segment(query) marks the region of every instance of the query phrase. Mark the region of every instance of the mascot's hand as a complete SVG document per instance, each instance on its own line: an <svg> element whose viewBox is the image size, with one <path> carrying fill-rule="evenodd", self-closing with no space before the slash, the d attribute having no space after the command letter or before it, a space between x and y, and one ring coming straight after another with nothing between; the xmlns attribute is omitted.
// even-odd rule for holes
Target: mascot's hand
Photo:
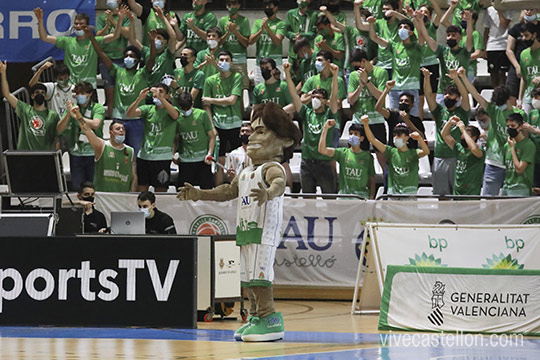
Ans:
<svg viewBox="0 0 540 360"><path fill-rule="evenodd" d="M200 191L192 186L192 185L186 182L185 184L184 182L184 187L180 187L178 190L177 198L180 200L191 200L195 201L200 200L201 196L200 195Z"/></svg>
<svg viewBox="0 0 540 360"><path fill-rule="evenodd" d="M269 200L269 198L267 190L266 190L261 182L258 183L259 188L257 188L251 189L251 191L250 195L254 200L258 202L258 206L262 206L265 202Z"/></svg>

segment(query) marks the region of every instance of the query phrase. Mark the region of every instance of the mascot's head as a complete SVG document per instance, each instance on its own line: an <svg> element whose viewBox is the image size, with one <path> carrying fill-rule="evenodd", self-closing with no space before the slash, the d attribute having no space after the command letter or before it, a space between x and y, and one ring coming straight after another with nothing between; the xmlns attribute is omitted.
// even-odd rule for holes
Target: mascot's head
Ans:
<svg viewBox="0 0 540 360"><path fill-rule="evenodd" d="M247 150L248 155L256 166L265 162L272 161L284 162L292 158L294 147L300 142L302 135L299 129L291 120L286 112L277 104L271 102L269 103L256 105L254 109L251 123L254 133L250 135Z"/></svg>

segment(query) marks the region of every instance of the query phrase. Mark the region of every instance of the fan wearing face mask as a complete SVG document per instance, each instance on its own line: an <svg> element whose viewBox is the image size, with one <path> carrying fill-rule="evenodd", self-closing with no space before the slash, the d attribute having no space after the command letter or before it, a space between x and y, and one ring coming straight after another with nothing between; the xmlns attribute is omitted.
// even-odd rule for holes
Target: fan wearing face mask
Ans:
<svg viewBox="0 0 540 360"><path fill-rule="evenodd" d="M522 115L518 113L512 113L506 118L507 134L507 140L504 146L503 152L506 171L502 192L502 196L520 196L524 197L532 195L536 147L532 140L528 138L523 130L524 119Z"/></svg>
<svg viewBox="0 0 540 360"><path fill-rule="evenodd" d="M293 67L293 81L296 86L297 91L300 91L307 80L318 73L315 67L315 61L316 61L313 57L313 48L309 40L303 37L299 37L294 43L293 49L297 57L296 63L292 63Z"/></svg>
<svg viewBox="0 0 540 360"><path fill-rule="evenodd" d="M180 141L177 152L173 160L179 167L179 172L177 180L177 187L182 186L186 182L194 185L198 185L202 189L210 189L214 187L214 177L211 171L212 158L214 153L216 138L215 130L207 112L201 109L194 107L192 98L190 93L183 92L178 95L178 106L180 110L180 115L177 121L177 131Z"/></svg>
<svg viewBox="0 0 540 360"><path fill-rule="evenodd" d="M459 68L458 74L468 91L474 98L481 108L484 108L490 119L487 141L485 167L481 196L497 196L505 180L506 167L504 161L504 149L503 145L507 142L508 137L506 120L510 114L517 113L521 115L523 121L527 121L527 116L525 112L512 104L510 97L510 90L505 86L499 86L494 89L490 102L484 98L467 78L465 69Z"/></svg>
<svg viewBox="0 0 540 360"><path fill-rule="evenodd" d="M181 50L180 61L182 67L174 70L174 79L171 83L171 86L175 91L176 96L173 97L173 104L178 107L178 97L182 92L186 92L190 93L194 102L194 107L202 109L202 93L205 77L203 72L195 68L194 64L196 60L197 53L195 49L186 47Z"/></svg>
<svg viewBox="0 0 540 360"><path fill-rule="evenodd" d="M94 151L87 137L81 130L77 123L80 117L94 130L96 135L101 138L103 137L103 121L105 113L103 105L92 101L92 96L95 90L89 82L82 82L75 85L74 91L76 99L76 104L68 102L68 107L71 111L66 111L62 118L57 125L57 132L64 135L68 140L70 164L71 182L71 189L74 191L78 190L81 183L93 181L95 165L94 160Z"/></svg>
<svg viewBox="0 0 540 360"><path fill-rule="evenodd" d="M275 61L271 58L264 58L260 60L261 73L265 81L255 86L253 93L253 105L264 103L273 102L278 104L283 108L290 108L289 114L295 111L292 108L292 100L289 93L287 83L284 81L278 80L275 75L280 73L278 69L277 69Z"/></svg>
<svg viewBox="0 0 540 360"><path fill-rule="evenodd" d="M197 70L203 71L205 78L207 78L212 75L219 73L219 69L215 66L216 62L214 61L210 61L209 57L217 59L218 55L222 49L220 46L220 41L222 33L219 27L212 27L206 31L206 35L208 46L206 49L197 53L197 57L194 66Z"/></svg>
<svg viewBox="0 0 540 360"><path fill-rule="evenodd" d="M364 126L364 130L367 138L372 145L386 157L388 165L388 194L416 194L418 189L418 159L425 156L429 155L430 151L423 137L416 131L411 133L406 125L402 123L397 125L392 131L394 147L384 144L373 135L369 126L369 120L368 116L363 116L361 120ZM420 149L411 149L406 145L410 137L415 140L420 144Z"/></svg>
<svg viewBox="0 0 540 360"><path fill-rule="evenodd" d="M307 193L316 193L316 186L320 186L323 193L335 193L335 187L336 181L334 168L331 162L331 157L319 153L318 146L324 125L327 119L336 119L336 114L339 109L338 104L338 78L342 80L338 75L339 68L334 64L329 63L328 67L332 75L331 92L330 98L328 100L328 93L325 89L321 88L316 89L311 92L311 107L303 104L294 87L290 70L290 64L284 64L286 79L290 95L293 102L295 111L298 113L302 123L303 133L302 159L300 172L302 192ZM334 126L327 131L326 139L327 143L334 144Z"/></svg>
<svg viewBox="0 0 540 360"><path fill-rule="evenodd" d="M338 186L338 194L353 194L361 196L364 199L374 199L375 193L374 162L369 149L370 145L365 135L364 130L360 124L352 124L349 130L348 148L337 148L327 147L326 142L326 138L328 130L335 125L335 120L330 119L326 121L320 137L318 149L320 154L330 157L338 163L340 167ZM355 199L353 198L341 198L344 199Z"/></svg>
<svg viewBox="0 0 540 360"><path fill-rule="evenodd" d="M519 100L522 105L523 110L528 113L532 108L532 101L531 92L535 86L534 80L538 81L540 78L540 25L536 25L532 24L525 25L531 34L533 40L532 45L521 52L520 59L520 66L523 72L521 79L519 96Z"/></svg>
<svg viewBox="0 0 540 360"><path fill-rule="evenodd" d="M468 125L470 116L470 107L467 89L460 79L456 70L450 70L448 75L456 85L451 85L446 88L443 99L444 107L437 103L431 88L430 80L431 74L427 69L422 68L424 75L424 87L425 97L436 125L436 141L434 147L433 174L432 178L433 186L433 194L446 195L452 194L454 186L454 179L456 164L456 149L449 147L442 137L442 131L447 121L455 115L466 125ZM458 128L453 128L451 133L457 143L461 135Z"/></svg>
<svg viewBox="0 0 540 360"><path fill-rule="evenodd" d="M457 159L455 169L455 178L453 190L453 195L480 195L484 168L484 162L485 150L476 144L481 132L474 126L466 126L464 122L458 117L454 115L446 122L441 134L444 141L450 149L455 149ZM461 134L458 142L451 133L452 128L457 128Z"/></svg>
<svg viewBox="0 0 540 360"><path fill-rule="evenodd" d="M255 85L264 81L260 69L260 59L267 57L273 58L276 63L278 68L282 71L283 65L282 60L283 46L282 42L285 35L285 22L277 17L279 5L279 0L263 0L264 11L265 17L256 20L253 25L249 41L250 44L256 44L256 64L254 78Z"/></svg>
<svg viewBox="0 0 540 360"><path fill-rule="evenodd" d="M343 74L345 49L345 43L343 34L334 30L327 15L320 15L316 20L315 24L318 35L315 37L314 44L314 52L324 51L332 53L333 62L338 65L340 72L340 76Z"/></svg>
<svg viewBox="0 0 540 360"><path fill-rule="evenodd" d="M199 52L207 48L208 46L206 36L206 31L211 28L217 26L217 18L214 13L207 10L206 7L208 0L193 0L192 3L193 11L184 14L179 29L183 36L182 40L185 39L187 47L191 47L195 49Z"/></svg>
<svg viewBox="0 0 540 360"><path fill-rule="evenodd" d="M168 11L169 7L169 1L165 0L151 0L151 6L144 6L135 0L126 0L129 7L134 14L140 19L143 26L142 33L143 31L143 37L142 44L145 46L150 46L150 39L149 35L152 30L162 29L166 29L166 22L173 22L174 24L178 24L179 20L176 14L172 11ZM176 34L174 38L179 41L183 40L182 34ZM109 3L115 2L117 0L107 0L107 4L109 7ZM165 15L165 18L158 15L158 10ZM121 3L121 0L117 1Z"/></svg>
<svg viewBox="0 0 540 360"><path fill-rule="evenodd" d="M55 150L56 144L56 126L59 120L58 113L48 109L45 102L46 88L43 84L38 83L30 89L30 97L33 104L30 105L18 99L10 92L7 77L7 61L0 62L0 74L2 90L2 94L10 105L15 111L20 120L17 145L17 150Z"/></svg>
<svg viewBox="0 0 540 360"><path fill-rule="evenodd" d="M236 149L230 152L227 156L225 167L227 168L227 174L230 180L232 179L244 169L252 164L251 160L247 154L247 147L249 140L249 136L253 133L253 129L250 122L244 122L241 127L239 135L242 145Z"/></svg>
<svg viewBox="0 0 540 360"><path fill-rule="evenodd" d="M242 76L238 73L232 71L232 54L227 51L221 51L218 55L218 61L216 65L219 69L219 73L206 78L203 91L202 103L217 131L219 138L218 160L221 165L225 165L225 157L226 153L240 146L241 142L238 134L242 123ZM224 180L223 168L219 167L216 176L216 185L222 184ZM215 60L210 57L210 60Z"/></svg>
<svg viewBox="0 0 540 360"><path fill-rule="evenodd" d="M70 36L52 36L47 33L43 18L43 10L36 7L33 11L38 23L38 29L40 40L53 45L65 51L64 62L70 71L70 82L73 84L83 81L90 82L94 88L97 84L96 81L98 62L98 55L92 46L90 46L90 37L92 34L88 27L90 23L90 19L88 15L84 13L80 13L75 16L73 26L74 37ZM114 33L103 36L98 36L96 39L100 46L110 43L120 38L121 32L121 27L117 27ZM124 10L119 13L119 21L122 23L126 13ZM87 59L81 62L80 59Z"/></svg>
<svg viewBox="0 0 540 360"><path fill-rule="evenodd" d="M105 231L107 227L106 219L103 213L94 208L95 200L95 188L93 182L85 182L80 185L77 195L78 202L84 207L83 220L83 233L86 234L96 233Z"/></svg>
<svg viewBox="0 0 540 360"><path fill-rule="evenodd" d="M157 209L156 204L156 197L154 193L150 191L142 191L137 198L137 204L140 212L144 213L146 234L157 235L173 235L177 234L174 222L171 216L164 212Z"/></svg>
<svg viewBox="0 0 540 360"><path fill-rule="evenodd" d="M312 46L312 42L316 35L315 23L317 16L316 12L310 9L309 6L312 1L310 0L297 0L297 8L292 9L287 12L287 16L285 21L286 27L285 35L289 40L288 60L291 64L303 58L297 58L297 54L294 50L294 45L296 40L301 37L308 39Z"/></svg>
<svg viewBox="0 0 540 360"><path fill-rule="evenodd" d="M533 110L530 111L528 115L529 117L529 121L523 123L523 130L529 133L529 138L535 143L536 149L535 161L534 170L534 188L540 188L540 87L536 87L531 93L532 99L532 104Z"/></svg>

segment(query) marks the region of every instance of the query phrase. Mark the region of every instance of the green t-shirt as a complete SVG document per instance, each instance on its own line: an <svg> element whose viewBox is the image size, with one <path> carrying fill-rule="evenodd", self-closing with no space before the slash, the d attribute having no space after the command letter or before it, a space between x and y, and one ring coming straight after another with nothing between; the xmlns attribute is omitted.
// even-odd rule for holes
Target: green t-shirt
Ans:
<svg viewBox="0 0 540 360"><path fill-rule="evenodd" d="M303 93L307 93L312 90L321 88L326 90L328 94L329 99L331 95L332 81L332 75L326 78L321 77L320 73L309 78L304 84L301 90ZM344 79L338 76L338 99L346 99L347 95Z"/></svg>
<svg viewBox="0 0 540 360"><path fill-rule="evenodd" d="M470 111L465 111L461 106L452 111L438 104L432 112L433 119L435 120L436 130L436 139L434 156L438 158L452 158L456 157L455 146L453 150L448 146L442 137L442 130L450 118L455 115L459 117L461 121L463 121L466 126L469 122ZM456 143L459 143L461 135L461 131L457 127L453 127L450 132Z"/></svg>
<svg viewBox="0 0 540 360"><path fill-rule="evenodd" d="M179 87L177 90L177 95L182 91L191 93L191 90L194 88L200 90L197 97L194 100L194 107L201 109L202 108L202 104L201 100L205 78L204 74L202 71L195 69L189 73L185 74L184 68L174 69L174 76ZM177 103L177 96L174 96L173 103L176 107Z"/></svg>
<svg viewBox="0 0 540 360"><path fill-rule="evenodd" d="M166 74L172 75L175 67L175 55L169 51L167 47L164 45L163 51L157 54L153 68L151 73L148 79L148 86L153 86L160 83L163 76ZM150 47L143 46L142 50L143 56L147 60L150 56Z"/></svg>
<svg viewBox="0 0 540 360"><path fill-rule="evenodd" d="M353 67L350 62L350 58L353 50L358 48L363 50L367 53L368 59L372 59L376 56L377 48L377 44L370 40L368 32L359 31L356 27L354 27L347 25L345 29L345 34L343 38L344 39L345 49L344 64L351 72L354 71Z"/></svg>
<svg viewBox="0 0 540 360"><path fill-rule="evenodd" d="M453 25L461 25L462 13L464 10L468 10L472 12L475 12L479 13L481 9L480 5L478 0L459 0L457 5L454 11L454 15L452 21Z"/></svg>
<svg viewBox="0 0 540 360"><path fill-rule="evenodd" d="M309 78L317 74L317 72L314 64L315 60L311 57L307 59L302 59L299 63L298 71L296 73L295 71L294 79L294 83L297 84L301 82L304 84Z"/></svg>
<svg viewBox="0 0 540 360"><path fill-rule="evenodd" d="M466 48L459 47L457 51L452 51L449 46L439 44L437 50L437 56L439 60L440 68L440 73L439 84L437 92L442 94L449 85L453 85L454 83L451 79L444 75L448 73L449 69L459 69L459 67L464 67L466 70L469 66L471 53L466 50Z"/></svg>
<svg viewBox="0 0 540 360"><path fill-rule="evenodd" d="M380 0L365 0L363 4L363 7L369 10L373 16L377 19L383 19L382 6L382 1Z"/></svg>
<svg viewBox="0 0 540 360"><path fill-rule="evenodd" d="M78 41L76 37L57 37L56 46L65 51L64 62L70 71L70 83L75 84L82 81L86 81L92 84L95 89L97 84L96 83L98 56L89 38ZM95 38L98 44L103 47L104 43L104 39L101 35Z"/></svg>
<svg viewBox="0 0 540 360"><path fill-rule="evenodd" d="M131 189L131 183L133 179L133 160L134 162L133 148L126 145L121 149L117 149L112 146L109 141L106 141L104 147L102 155L95 163L95 172L94 179L95 191L108 192L129 192Z"/></svg>
<svg viewBox="0 0 540 360"><path fill-rule="evenodd" d="M482 35L478 31L474 30L473 33L473 47L471 51L471 54L477 50L485 50L484 42ZM471 60L468 68L467 69L467 74L472 77L475 77L477 73L477 68L478 60ZM460 47L465 48L466 46L466 35L463 31L463 36L459 44Z"/></svg>
<svg viewBox="0 0 540 360"><path fill-rule="evenodd" d="M529 124L538 128L540 128L540 110L536 109L530 111L528 115L529 117ZM540 164L540 135L534 134L530 134L529 137L533 142L535 144L536 148L535 160L536 164Z"/></svg>
<svg viewBox="0 0 540 360"><path fill-rule="evenodd" d="M390 42L386 48L378 46L378 59L377 66L386 69L392 69L392 46L394 43L401 42L398 33L398 21L394 20L388 22L383 19L377 19L374 25L375 30L378 36Z"/></svg>
<svg viewBox="0 0 540 360"><path fill-rule="evenodd" d="M389 168L388 177L388 194L416 194L418 189L418 172L419 170L417 149L409 149L403 152L394 147L388 146L387 144L384 155L387 160Z"/></svg>
<svg viewBox="0 0 540 360"><path fill-rule="evenodd" d="M384 123L385 121L384 117L375 109L377 99L372 95L367 86L364 86L361 91L359 96L353 107L354 112L352 118L353 123L361 124L361 116L365 115L369 115L370 124L375 124ZM371 83L380 90L383 91L388 80L388 72L384 69L374 65L372 73L367 73ZM354 92L360 85L360 81L358 72L354 71L349 75L348 92L350 93Z"/></svg>
<svg viewBox="0 0 540 360"><path fill-rule="evenodd" d="M206 78L203 91L203 97L218 98L225 98L233 95L237 96L236 102L231 106L215 105L211 105L211 110L213 118L214 126L220 129L230 129L239 128L242 123L242 113L241 109L242 105L242 93L243 89L242 84L242 76L238 73L232 72L230 76L222 79L221 74L216 74Z"/></svg>
<svg viewBox="0 0 540 360"><path fill-rule="evenodd" d="M195 16L195 12L189 12L184 15L182 21L180 25L180 30L187 38L185 46L194 48L197 52L206 49L208 46L205 40L198 37L186 24L186 20L193 17L195 26L204 31L207 31L209 28L217 26L217 17L211 12L206 11L200 16Z"/></svg>
<svg viewBox="0 0 540 360"><path fill-rule="evenodd" d="M456 153L455 182L454 182L453 195L480 195L482 186L484 167L485 152L481 149L484 155L480 158L476 157L469 149L462 146L460 142L456 142L454 146Z"/></svg>
<svg viewBox="0 0 540 360"><path fill-rule="evenodd" d="M512 113L519 113L523 116L523 120L527 122L527 116L524 111L514 106L512 109L501 110L495 105L489 102L487 109L485 109L490 118L490 124L487 139L486 162L487 164L504 167L504 158L503 149L504 145L507 141L507 131L506 118Z"/></svg>
<svg viewBox="0 0 540 360"><path fill-rule="evenodd" d="M219 73L219 71L214 65L210 64L206 64L199 70L203 72L203 73L206 79L207 78L212 75ZM206 61L205 57L207 56L205 55L210 55L210 49L208 48L204 50L197 53L196 59L194 63L194 67L197 68L201 64ZM214 57L217 61L218 60L221 49L218 48L214 53Z"/></svg>
<svg viewBox="0 0 540 360"><path fill-rule="evenodd" d="M204 160L208 152L209 143L208 132L212 130L212 124L205 110L193 108L193 113L189 116L180 115L177 121L178 126L177 130L180 136L181 141L179 151L179 157L182 162L200 162Z"/></svg>
<svg viewBox="0 0 540 360"><path fill-rule="evenodd" d="M428 46L426 41L422 47L422 57L421 66L427 66L434 65L439 63L436 53ZM428 33L428 34L432 39L437 40L437 28L431 21L425 25ZM418 36L418 32L415 28L415 35Z"/></svg>
<svg viewBox="0 0 540 360"><path fill-rule="evenodd" d="M126 112L129 107L137 98L141 90L145 89L148 85L149 73L145 67L138 70L129 70L123 67L114 64L113 68L110 71L111 76L115 77L114 100L113 117L120 119L131 119L126 116ZM139 104L139 105L145 104L143 99Z"/></svg>
<svg viewBox="0 0 540 360"><path fill-rule="evenodd" d="M122 59L124 56L124 51L128 44L128 39L122 36L121 36L116 40L112 41L109 43L103 45L103 51L112 59ZM96 23L96 29L97 31L101 30L105 28L106 22L106 14L102 14L97 17ZM124 18L122 23L122 27L129 27L130 23L129 17ZM115 26L110 26L107 31L107 35L115 32ZM113 15L114 19L118 22L118 15Z"/></svg>
<svg viewBox="0 0 540 360"><path fill-rule="evenodd" d="M515 143L515 149L518 160L529 163L523 174L517 174L514 165L510 145L506 142L504 146L504 161L506 169L506 173L503 188L503 195L518 196L530 196L533 184L535 157L536 148L533 142L527 138Z"/></svg>
<svg viewBox="0 0 540 360"><path fill-rule="evenodd" d="M76 156L94 156L94 151L86 136L82 130L81 130L77 120L71 117L68 121L68 125L62 134L67 135L69 144L69 154ZM103 138L103 122L105 111L103 105L96 103L90 103L87 108L80 107L80 111L83 117L89 119L100 119L101 121L99 128L93 131L98 137Z"/></svg>
<svg viewBox="0 0 540 360"><path fill-rule="evenodd" d="M265 57L269 57L275 60L277 65L282 65L282 43L279 45L274 45L271 38L268 34L266 30L264 30L259 37L256 44L256 65L259 66L259 60ZM285 36L285 22L276 17L268 21L268 25L272 32L277 35ZM261 29L262 23L262 19L257 19L254 23L250 34L255 34Z"/></svg>
<svg viewBox="0 0 540 360"><path fill-rule="evenodd" d="M247 48L242 45L239 41L235 34L231 32L229 36L225 42L222 47L223 50L227 50L231 52L233 56L233 62L236 64L247 64ZM249 21L246 17L239 15L234 19L231 19L229 15L220 18L218 25L224 35L226 33L228 28L227 25L230 21L238 26L238 30L240 34L249 39L251 34Z"/></svg>
<svg viewBox="0 0 540 360"><path fill-rule="evenodd" d="M525 91L523 101L525 103L532 103L531 93L535 86L532 81L536 77L540 76L540 47L533 51L530 46L521 52L520 58L520 62L521 72L522 76L525 81Z"/></svg>
<svg viewBox="0 0 540 360"><path fill-rule="evenodd" d="M303 104L299 112L299 116L302 121L303 129L303 135L302 158L304 160L329 160L333 159L318 152L318 146L321 133L327 119L336 119L336 114L331 112L330 108L326 107L325 112L317 113L311 108ZM328 130L326 140L327 144L333 144L334 126Z"/></svg>
<svg viewBox="0 0 540 360"><path fill-rule="evenodd" d="M293 50L294 40L297 34L308 39L312 45L313 40L315 37L315 23L317 18L317 14L315 11L307 9L304 15L301 15L298 8L295 8L288 11L285 23L285 34L290 41L288 54L289 58L295 58L297 57Z"/></svg>
<svg viewBox="0 0 540 360"><path fill-rule="evenodd" d="M167 111L164 107L159 109L154 105L145 105L138 107L141 111L141 118L145 119L144 125L143 140L139 151L136 157L146 160L154 161L165 160L172 160L172 150L177 126L176 119L171 118Z"/></svg>
<svg viewBox="0 0 540 360"><path fill-rule="evenodd" d="M359 153L355 153L349 148L336 148L332 159L337 161L340 167L339 178L339 194L355 194L369 200L369 178L375 174L373 157L369 151L360 151Z"/></svg>
<svg viewBox="0 0 540 360"><path fill-rule="evenodd" d="M18 134L17 150L54 150L56 131L56 126L59 120L58 114L51 110L36 111L31 105L19 100L15 109L16 115L20 118L19 135Z"/></svg>
<svg viewBox="0 0 540 360"><path fill-rule="evenodd" d="M422 60L422 48L416 41L411 39L411 42L407 44L400 42L393 43L392 47L393 59L392 63L393 73L393 78L395 79L396 83L393 90L415 90L420 89L420 64Z"/></svg>
<svg viewBox="0 0 540 360"><path fill-rule="evenodd" d="M142 42L143 46L150 46L150 39L149 34L151 30L160 29L166 29L165 23L159 18L157 16L153 8L152 7L144 25L143 32L143 40ZM169 14L173 19L176 15L173 11L170 11Z"/></svg>
<svg viewBox="0 0 540 360"><path fill-rule="evenodd" d="M320 50L316 44L324 39L329 47L336 51L345 51L345 41L342 33L334 32L333 36L329 35L325 37L321 35L316 35L314 42L315 43L314 48L314 54L317 54ZM344 70L344 62L345 56L344 56L339 60L334 57L333 63L339 66L340 70Z"/></svg>
<svg viewBox="0 0 540 360"><path fill-rule="evenodd" d="M288 88L286 81L277 81L272 84L267 84L263 82L256 85L253 91L253 105L258 104L272 102L276 103L283 107L289 104L292 104L292 100Z"/></svg>

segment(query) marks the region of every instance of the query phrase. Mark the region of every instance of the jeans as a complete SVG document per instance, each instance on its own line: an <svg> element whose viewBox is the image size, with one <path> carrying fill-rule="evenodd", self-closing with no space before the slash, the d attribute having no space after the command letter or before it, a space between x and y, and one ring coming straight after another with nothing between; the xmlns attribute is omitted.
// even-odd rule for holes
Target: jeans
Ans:
<svg viewBox="0 0 540 360"><path fill-rule="evenodd" d="M453 190L455 174L456 158L439 158L435 157L433 163L432 179L433 189L433 194L442 195L449 195L453 194Z"/></svg>
<svg viewBox="0 0 540 360"><path fill-rule="evenodd" d="M301 163L300 175L302 191L304 193L316 193L316 187L320 186L323 193L336 193L335 187L336 181L335 171L331 164L331 161L327 160L311 160L303 159Z"/></svg>
<svg viewBox="0 0 540 360"><path fill-rule="evenodd" d="M71 183L71 191L79 191L81 184L86 181L93 182L94 178L95 164L94 156L76 156L69 154L70 163Z"/></svg>
<svg viewBox="0 0 540 360"><path fill-rule="evenodd" d="M506 169L488 164L486 164L484 169L483 186L481 196L498 196L504 182L505 177Z"/></svg>

